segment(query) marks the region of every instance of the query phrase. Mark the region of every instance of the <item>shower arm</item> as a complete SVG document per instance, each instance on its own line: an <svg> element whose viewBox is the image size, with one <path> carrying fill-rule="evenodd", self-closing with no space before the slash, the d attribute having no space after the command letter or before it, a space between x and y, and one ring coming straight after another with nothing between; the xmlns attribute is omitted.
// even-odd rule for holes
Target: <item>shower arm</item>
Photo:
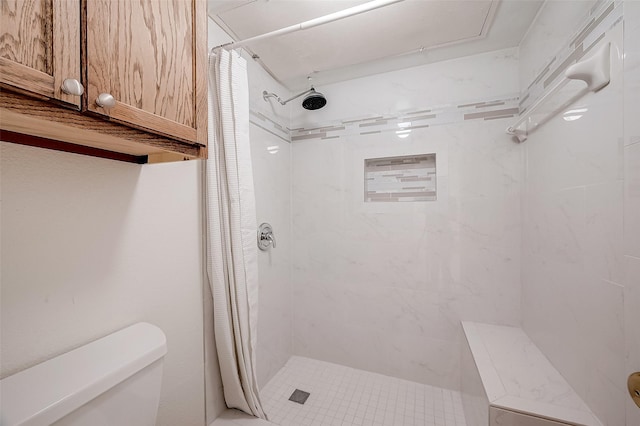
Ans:
<svg viewBox="0 0 640 426"><path fill-rule="evenodd" d="M270 93L265 90L264 92L263 90L263 98L266 102L269 97L274 97L281 105L285 105L289 102L306 94L315 91L314 87L313 86L308 90L292 97L284 101L278 96L274 93Z"/></svg>

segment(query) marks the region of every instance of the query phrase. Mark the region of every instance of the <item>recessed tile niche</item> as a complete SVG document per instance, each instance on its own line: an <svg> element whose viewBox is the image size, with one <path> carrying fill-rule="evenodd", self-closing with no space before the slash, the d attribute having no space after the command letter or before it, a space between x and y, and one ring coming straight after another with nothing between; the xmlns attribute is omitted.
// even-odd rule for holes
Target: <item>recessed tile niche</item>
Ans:
<svg viewBox="0 0 640 426"><path fill-rule="evenodd" d="M436 154L421 154L407 156L365 159L364 169L365 173L365 202L400 202L423 201L436 201Z"/></svg>

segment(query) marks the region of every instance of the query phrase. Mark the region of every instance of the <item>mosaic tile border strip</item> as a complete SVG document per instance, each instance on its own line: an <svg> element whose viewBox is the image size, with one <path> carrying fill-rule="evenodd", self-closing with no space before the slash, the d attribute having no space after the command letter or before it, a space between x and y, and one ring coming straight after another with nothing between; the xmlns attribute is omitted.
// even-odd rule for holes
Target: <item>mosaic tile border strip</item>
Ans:
<svg viewBox="0 0 640 426"><path fill-rule="evenodd" d="M408 136L413 129L425 128L433 126L455 123L472 120L492 120L517 116L519 112L518 105L518 96L514 94L502 98L466 103L458 105L448 105L399 113L393 115L344 120L312 128L301 128L291 129L291 142L298 142L316 139L326 140L355 135L364 135L393 132L399 137Z"/></svg>
<svg viewBox="0 0 640 426"><path fill-rule="evenodd" d="M292 142L291 141L290 129L265 115L257 111L250 109L250 123L279 138L288 143Z"/></svg>
<svg viewBox="0 0 640 426"><path fill-rule="evenodd" d="M544 94L547 88L563 78L562 74L565 69L578 61L590 52L593 47L613 28L623 20L623 3L619 0L597 2L586 16L579 28L567 41L567 45L563 48L552 58L548 62L539 74L533 80L522 94L519 102L520 114L525 111L538 99Z"/></svg>

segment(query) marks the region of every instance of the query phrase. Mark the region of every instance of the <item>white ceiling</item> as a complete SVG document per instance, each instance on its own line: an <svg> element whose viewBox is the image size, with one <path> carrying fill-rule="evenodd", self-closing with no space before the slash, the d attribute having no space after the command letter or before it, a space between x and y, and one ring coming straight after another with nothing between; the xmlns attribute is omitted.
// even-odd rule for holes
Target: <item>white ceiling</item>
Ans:
<svg viewBox="0 0 640 426"><path fill-rule="evenodd" d="M308 75L316 86L388 71L494 50L517 46L533 20L543 0L405 0L388 6L320 26L255 42L246 46L275 78L292 90L300 90L308 87ZM236 40L241 40L316 18L367 2L350 0L209 0L209 15Z"/></svg>

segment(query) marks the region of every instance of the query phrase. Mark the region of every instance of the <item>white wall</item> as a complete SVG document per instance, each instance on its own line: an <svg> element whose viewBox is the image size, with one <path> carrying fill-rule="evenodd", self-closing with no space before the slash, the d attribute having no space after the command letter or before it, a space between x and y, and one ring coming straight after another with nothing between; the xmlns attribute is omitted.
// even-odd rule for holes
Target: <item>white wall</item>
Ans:
<svg viewBox="0 0 640 426"><path fill-rule="evenodd" d="M523 161L521 145L515 144L503 131L510 119L462 122L413 130L408 138L400 139L392 132L293 142L293 214L294 350L296 354L453 389L459 388L460 319L511 325L520 324L520 193ZM518 91L517 57L512 49L359 79L317 88L328 96L327 108L294 116L294 127L316 127L324 122L388 114L446 104L455 106L470 100L487 99ZM434 202L364 203L363 159L436 152L438 200Z"/></svg>
<svg viewBox="0 0 640 426"><path fill-rule="evenodd" d="M203 351L200 174L198 161L142 166L17 145L3 142L1 146L2 202L1 315L0 376L5 377L139 321L146 321L161 327L167 336L168 353L165 359L158 425L204 425L204 384Z"/></svg>
<svg viewBox="0 0 640 426"><path fill-rule="evenodd" d="M581 118L571 121L564 120L562 112L533 133L525 143L527 161L526 184L523 202L523 298L522 305L524 329L599 418L608 426L636 425L629 419L625 420L626 389L625 342L638 341L637 323L629 316L625 327L624 301L638 285L638 251L628 248L626 262L627 270L625 279L624 239L638 241L638 226L625 223L629 217L638 217L637 205L624 214L625 188L633 201L628 180L637 175L632 157L634 145L624 134L623 117L634 117L632 121L637 122L638 111L624 108L623 96L629 83L623 80L623 24L618 24L603 40L612 42L612 82L600 92L583 97L567 109L585 109ZM520 49L521 75L533 79L560 48L568 45L573 34L585 20L591 2L546 2L538 19ZM531 81L523 80L522 90L526 89ZM632 22L625 16L624 28ZM637 130L628 128L627 133L638 134ZM557 18L570 15L574 18L567 20Z"/></svg>

